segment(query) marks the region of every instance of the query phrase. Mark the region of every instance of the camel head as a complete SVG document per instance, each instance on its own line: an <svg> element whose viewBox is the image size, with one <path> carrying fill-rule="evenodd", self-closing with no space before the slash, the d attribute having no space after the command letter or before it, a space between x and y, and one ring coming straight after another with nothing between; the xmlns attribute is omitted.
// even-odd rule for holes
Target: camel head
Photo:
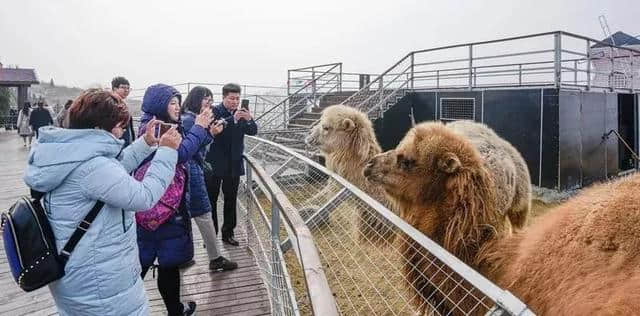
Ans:
<svg viewBox="0 0 640 316"><path fill-rule="evenodd" d="M430 237L442 243L444 247L463 259L476 253L479 245L485 241L492 225L498 221L498 216L495 212L495 187L477 151L467 140L447 129L442 123L429 122L418 125L409 132L395 149L376 155L364 169L364 175L371 184L382 186L389 197L398 204L401 217Z"/></svg>
<svg viewBox="0 0 640 316"><path fill-rule="evenodd" d="M363 155L367 156L371 152L371 157L381 151L377 143L371 122L364 113L352 108L341 105L333 105L325 109L322 113L320 121L311 131L305 140L308 145L316 147L321 150L323 154L330 155L335 153L355 155L358 156Z"/></svg>

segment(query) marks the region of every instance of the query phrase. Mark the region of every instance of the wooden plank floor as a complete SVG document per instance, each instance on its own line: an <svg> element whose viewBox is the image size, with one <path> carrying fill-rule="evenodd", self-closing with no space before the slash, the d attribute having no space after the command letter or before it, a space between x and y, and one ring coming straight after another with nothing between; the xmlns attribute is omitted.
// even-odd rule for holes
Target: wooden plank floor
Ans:
<svg viewBox="0 0 640 316"><path fill-rule="evenodd" d="M194 222L195 255L196 265L183 271L181 292L183 301L190 300L197 301L197 315L270 315L270 308L266 288L261 278L254 258L245 246L247 242L247 235L240 221L236 233L241 246L237 247L223 245L218 238L218 246L222 255L237 262L240 266L236 271L211 273L208 269L208 259L195 223ZM29 193L22 180L28 152L15 132L6 132L0 129L0 211L4 212L21 196ZM0 243L0 291L0 315L56 315L56 309L47 287L29 293L23 292L14 282L10 274L2 243ZM167 315L157 287L152 271L146 274L145 283L152 315Z"/></svg>

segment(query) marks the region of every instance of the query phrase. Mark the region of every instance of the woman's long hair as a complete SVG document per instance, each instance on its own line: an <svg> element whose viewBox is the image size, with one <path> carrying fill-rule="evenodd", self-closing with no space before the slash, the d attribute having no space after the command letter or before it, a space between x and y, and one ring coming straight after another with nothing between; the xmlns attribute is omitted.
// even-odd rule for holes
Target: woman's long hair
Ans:
<svg viewBox="0 0 640 316"><path fill-rule="evenodd" d="M197 114L200 113L202 106L202 100L206 97L213 97L211 90L205 87L201 86L196 86L189 92L181 108L181 113L183 114L188 111L190 111Z"/></svg>
<svg viewBox="0 0 640 316"><path fill-rule="evenodd" d="M30 108L31 106L29 102L25 102L25 103L21 110L23 115L29 115L30 111Z"/></svg>

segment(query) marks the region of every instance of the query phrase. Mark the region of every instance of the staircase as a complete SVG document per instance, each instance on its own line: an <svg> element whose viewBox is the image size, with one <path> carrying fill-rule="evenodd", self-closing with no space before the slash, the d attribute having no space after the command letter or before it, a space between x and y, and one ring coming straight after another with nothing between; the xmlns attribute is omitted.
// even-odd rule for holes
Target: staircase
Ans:
<svg viewBox="0 0 640 316"><path fill-rule="evenodd" d="M342 91L342 76L334 73L337 64L320 73L314 73L313 80L308 81L284 100L256 119L261 129L259 136L266 139L285 145L309 157L316 156L306 146L304 139L311 129L319 120L324 109L330 105L340 104L354 107L368 114L369 118L373 120L383 116L385 111L395 104L412 89L412 73L413 61L409 54L382 74L358 91ZM273 124L274 120L279 123ZM286 113L287 117L282 117Z"/></svg>

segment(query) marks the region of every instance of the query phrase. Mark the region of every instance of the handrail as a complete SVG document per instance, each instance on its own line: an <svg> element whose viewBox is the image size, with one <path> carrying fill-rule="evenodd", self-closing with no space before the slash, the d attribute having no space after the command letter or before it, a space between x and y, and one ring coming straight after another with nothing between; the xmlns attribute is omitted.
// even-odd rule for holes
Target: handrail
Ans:
<svg viewBox="0 0 640 316"><path fill-rule="evenodd" d="M326 75L340 65L336 64L328 70L322 73L319 77L315 78L315 80L310 81L302 87L297 90L292 94L283 100L275 106L265 112L257 118L254 120L258 121L267 114L271 112L277 108L282 104L282 105L295 95L306 89L313 84L320 78Z"/></svg>
<svg viewBox="0 0 640 316"><path fill-rule="evenodd" d="M318 251L314 243L311 233L306 225L289 200L279 187L254 158L244 155L243 157L252 170L264 184L266 189L271 196L272 202L277 204L285 220L290 227L296 238L298 248L296 252L303 268L306 283L314 315L339 315L336 303L323 270L323 268Z"/></svg>
<svg viewBox="0 0 640 316"><path fill-rule="evenodd" d="M305 101L312 95L308 95L303 98L295 102L294 104L289 107L293 107L297 106L300 102ZM295 117L306 110L308 106L291 115L291 117ZM327 81L322 84L318 89L321 89L325 87L331 81ZM268 126L276 117L273 117L265 123L264 124ZM336 87L333 87L328 91L325 93L330 93ZM337 77L340 74L334 74L333 78ZM277 127L281 127L286 122L282 122L284 123L277 126Z"/></svg>
<svg viewBox="0 0 640 316"><path fill-rule="evenodd" d="M381 80L382 77L386 75L397 66L406 60L406 59L411 57L413 53L409 53L406 55L392 66L379 75L377 77L362 88L356 93L350 96L340 104L349 104L349 100L350 101L355 98L357 94L361 91L368 91L376 81Z"/></svg>

